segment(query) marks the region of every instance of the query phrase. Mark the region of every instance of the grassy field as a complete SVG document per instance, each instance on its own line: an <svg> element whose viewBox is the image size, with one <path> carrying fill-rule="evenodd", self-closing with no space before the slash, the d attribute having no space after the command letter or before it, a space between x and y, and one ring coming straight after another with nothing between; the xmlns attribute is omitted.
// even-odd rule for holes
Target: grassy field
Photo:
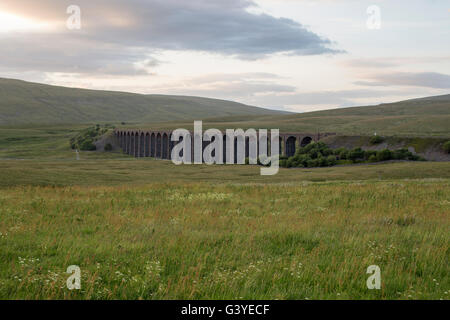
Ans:
<svg viewBox="0 0 450 320"><path fill-rule="evenodd" d="M308 169L282 169L276 176L260 176L258 166L175 166L169 161L150 159L136 159L117 153L82 152L78 161L67 143L83 126L0 128L0 299L449 299L450 281L448 274L450 214L450 162L404 162ZM68 265L79 265L82 273L81 291L69 291L66 286ZM368 290L366 268L377 264L381 269L382 290Z"/></svg>
<svg viewBox="0 0 450 320"><path fill-rule="evenodd" d="M391 181L302 183L259 185L196 183L172 183L124 186L9 187L0 190L0 298L39 299L448 299L450 280L448 276L450 189L449 180L418 180L414 181ZM64 272L69 265L79 265L82 272L82 290L70 292L65 285L68 275ZM368 290L366 286L366 268L375 264L381 268L382 290Z"/></svg>
<svg viewBox="0 0 450 320"><path fill-rule="evenodd" d="M12 127L0 127L0 159L15 160L72 160L76 158L76 154L70 147L69 140L81 131L89 127L89 125L73 125L69 126L65 125L53 125L51 126L34 126ZM95 159L128 158L120 153L111 154L92 152L87 152L82 155L83 159Z"/></svg>
<svg viewBox="0 0 450 320"><path fill-rule="evenodd" d="M176 166L169 161L149 159L123 159L119 160L103 159L95 159L87 160L83 158L79 161L71 160L49 160L45 161L27 160L18 161L12 160L0 161L0 189L15 186L91 186L142 185L153 183L185 183L200 182L211 183L268 184L337 181L376 181L381 180L390 181L404 179L434 179L443 180L450 179L450 162L410 162L382 163L366 165L355 165L319 168L303 168L281 169L277 175L271 176L260 176L260 166L238 165L219 165L215 166L201 165L188 165Z"/></svg>

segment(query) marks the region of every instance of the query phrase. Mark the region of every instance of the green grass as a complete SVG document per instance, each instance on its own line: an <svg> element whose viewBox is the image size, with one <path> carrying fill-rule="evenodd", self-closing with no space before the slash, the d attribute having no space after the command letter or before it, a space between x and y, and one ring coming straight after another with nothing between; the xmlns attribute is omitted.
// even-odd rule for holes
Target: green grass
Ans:
<svg viewBox="0 0 450 320"><path fill-rule="evenodd" d="M278 183L295 183L307 181L319 182L328 181L390 180L403 179L450 179L450 162L406 162L357 165L317 168L299 168L285 169L281 168L278 174L273 176L260 176L260 166L238 165L217 165L212 166L204 165L185 165L177 166L168 161L149 159L124 159L120 160L102 159L83 159L83 152L80 160L51 160L45 161L27 160L17 161L7 160L0 161L0 187L23 186L31 185L38 186L66 186L77 185L90 186L113 185L139 185L153 183L177 182L181 183L198 182L221 183L238 183L242 184L253 183L273 184Z"/></svg>
<svg viewBox="0 0 450 320"><path fill-rule="evenodd" d="M86 126L80 126L0 128L0 299L448 299L450 284L448 275L450 211L450 162L403 162L307 169L283 169L275 176L260 176L258 166L239 166L175 165L170 162L148 158L136 159L117 153L81 152L79 161L69 147L69 139ZM82 273L81 291L69 291L66 287L68 265L79 265ZM382 290L367 290L367 267L375 264L381 267Z"/></svg>
<svg viewBox="0 0 450 320"><path fill-rule="evenodd" d="M430 181L413 181L342 182L253 185L201 183L156 183L139 186L133 185L88 187L82 186L60 187L12 187L0 190L0 298L5 299L448 299L450 284L448 273L448 237L450 205L450 180ZM68 275L64 272L69 265L79 265L82 272L82 290L70 291L64 286ZM381 268L382 290L368 290L366 286L366 268L374 264Z"/></svg>
<svg viewBox="0 0 450 320"><path fill-rule="evenodd" d="M354 107L286 115L269 115L212 118L210 119L200 118L196 120L204 119L204 128L216 128L220 129L233 128L270 128L279 129L283 132L307 132L311 133L324 132L335 132L342 135L351 135L372 136L375 132L380 135L410 137L441 137L446 138L450 137L448 126L450 119L450 95L440 96L404 101L374 106ZM178 121L176 122L165 122L154 124L147 123L129 124L124 127L168 129L183 128L191 129L193 125L191 121Z"/></svg>
<svg viewBox="0 0 450 320"><path fill-rule="evenodd" d="M16 160L27 159L34 159L38 160L47 159L59 160L64 159L75 159L75 152L70 147L70 139L77 136L83 130L87 129L90 126L84 125L78 125L64 126L53 125L51 126L34 126L12 127L0 127L0 159ZM83 153L83 159L125 158L125 155L119 154L109 154L93 152Z"/></svg>
<svg viewBox="0 0 450 320"><path fill-rule="evenodd" d="M215 117L272 114L280 114L281 112L254 107L230 101L195 97L160 95L149 95L120 92L80 89L46 85L10 79L0 79L0 125L57 124L89 123L96 122L138 122L147 121L152 122L187 119L195 119L199 117Z"/></svg>
<svg viewBox="0 0 450 320"><path fill-rule="evenodd" d="M126 127L144 127L170 129L192 127L193 120L204 120L206 126L222 129L227 128L277 128L285 132L291 131L312 132L334 132L350 135L371 135L375 132L381 135L393 136L436 137L450 137L448 126L450 119L450 95L446 95L403 101L372 106L345 108L298 114L284 114L278 111L263 109L229 101L196 97L134 94L130 93L79 89L45 85L10 79L0 79L0 125L7 126L46 124L84 124L109 123L120 125L124 121Z"/></svg>

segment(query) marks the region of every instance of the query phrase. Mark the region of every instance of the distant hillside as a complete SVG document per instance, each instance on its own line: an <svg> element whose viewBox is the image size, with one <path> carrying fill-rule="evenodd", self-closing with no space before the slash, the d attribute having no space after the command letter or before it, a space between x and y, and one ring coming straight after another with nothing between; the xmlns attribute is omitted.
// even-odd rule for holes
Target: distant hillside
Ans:
<svg viewBox="0 0 450 320"><path fill-rule="evenodd" d="M301 116L310 116L314 117L322 115L326 116L330 116L334 115L339 116L388 116L411 115L415 116L418 115L437 115L450 114L450 94L447 95L433 96L402 101L371 106L341 108L315 112L305 113Z"/></svg>
<svg viewBox="0 0 450 320"><path fill-rule="evenodd" d="M376 133L386 135L450 137L450 94L441 96L429 97L373 106L344 108L306 113L285 115L264 115L258 116L224 117L204 120L204 127L213 127L221 129L228 128L277 128L285 132L293 131L312 132L334 132L347 135L372 135ZM193 123L187 122L167 123L149 124L148 127L155 128L171 128L182 127L189 128ZM141 124L136 127L142 127L147 125Z"/></svg>
<svg viewBox="0 0 450 320"><path fill-rule="evenodd" d="M281 114L281 112L254 107L230 101L196 97L135 94L131 93L93 90L70 88L33 83L17 80L0 78L0 125L38 124L79 123L106 122L153 122L208 118L215 117L274 114Z"/></svg>
<svg viewBox="0 0 450 320"><path fill-rule="evenodd" d="M182 96L150 95L60 87L0 78L0 125L57 124L78 124L104 122L126 122L126 127L173 128L192 126L192 119L203 119L205 127L213 127L221 129L238 127L245 128L278 128L283 131L326 132L334 132L353 135L371 135L375 132L379 134L389 135L450 137L450 95L434 96L372 106L344 108L297 114L287 114L277 111L264 109L224 100Z"/></svg>
<svg viewBox="0 0 450 320"><path fill-rule="evenodd" d="M376 132L380 134L395 135L422 136L450 136L450 95L443 95L439 96L429 97L371 106L344 108L300 114L296 114L289 117L281 116L281 119L290 124L295 123L296 127L306 126L324 131L332 131L340 133L367 134L372 134Z"/></svg>

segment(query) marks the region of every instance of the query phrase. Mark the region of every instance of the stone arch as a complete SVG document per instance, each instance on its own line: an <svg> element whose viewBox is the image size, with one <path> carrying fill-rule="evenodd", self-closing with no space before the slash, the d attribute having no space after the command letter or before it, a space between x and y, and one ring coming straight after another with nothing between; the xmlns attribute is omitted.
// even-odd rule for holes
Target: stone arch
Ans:
<svg viewBox="0 0 450 320"><path fill-rule="evenodd" d="M144 146L145 150L144 155L145 157L149 157L150 155L150 134L147 132L145 135L145 144Z"/></svg>
<svg viewBox="0 0 450 320"><path fill-rule="evenodd" d="M118 140L120 149L121 148L123 148L123 139L122 141L123 135L122 137L122 132L115 132L116 137Z"/></svg>
<svg viewBox="0 0 450 320"><path fill-rule="evenodd" d="M150 147L150 157L155 157L156 155L156 138L155 133L153 133L151 134Z"/></svg>
<svg viewBox="0 0 450 320"><path fill-rule="evenodd" d="M311 137L307 136L305 137L301 140L300 147L304 147L311 143L313 139Z"/></svg>
<svg viewBox="0 0 450 320"><path fill-rule="evenodd" d="M134 149L133 156L138 157L139 153L139 134L140 133L136 132L134 134Z"/></svg>
<svg viewBox="0 0 450 320"><path fill-rule="evenodd" d="M156 158L161 158L162 154L162 149L161 151L162 144L161 142L162 138L161 133L158 132L156 138Z"/></svg>
<svg viewBox="0 0 450 320"><path fill-rule="evenodd" d="M145 135L143 131L140 135L139 147L138 151L139 149L139 157L144 157L145 155Z"/></svg>
<svg viewBox="0 0 450 320"><path fill-rule="evenodd" d="M128 154L130 153L130 134L131 133L127 132L125 134L125 153Z"/></svg>
<svg viewBox="0 0 450 320"><path fill-rule="evenodd" d="M286 141L286 156L289 157L293 156L295 155L296 147L296 138L293 136L289 136Z"/></svg>
<svg viewBox="0 0 450 320"><path fill-rule="evenodd" d="M134 155L135 149L135 134L136 133L132 132L130 134L130 153L128 154L133 155Z"/></svg>
<svg viewBox="0 0 450 320"><path fill-rule="evenodd" d="M168 157L169 141L167 133L164 133L162 137L162 159L168 159Z"/></svg>

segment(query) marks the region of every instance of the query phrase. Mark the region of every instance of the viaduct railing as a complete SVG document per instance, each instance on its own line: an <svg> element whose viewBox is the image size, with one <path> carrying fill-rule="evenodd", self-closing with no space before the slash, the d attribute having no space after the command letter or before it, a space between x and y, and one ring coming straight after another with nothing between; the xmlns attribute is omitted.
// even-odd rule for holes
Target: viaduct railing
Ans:
<svg viewBox="0 0 450 320"><path fill-rule="evenodd" d="M172 149L177 142L171 142L171 131L158 131L130 129L115 129L114 133L118 141L120 146L124 153L137 157L151 157L163 159L171 159L171 155ZM314 141L316 142L327 136L334 135L336 133L318 133L314 134L308 133L290 132L292 133L280 133L279 137L280 141L280 155L288 156L293 156L298 148L303 147ZM247 137L245 144L245 156L248 157L249 153L249 142ZM225 151L226 145L226 137L224 134L224 142L223 146ZM235 137L234 142L235 151L237 147L237 140ZM210 143L203 141L203 149ZM270 150L270 142L268 138L268 150ZM194 136L191 131L191 140ZM259 140L257 143L259 149ZM193 140L191 144L193 148Z"/></svg>

